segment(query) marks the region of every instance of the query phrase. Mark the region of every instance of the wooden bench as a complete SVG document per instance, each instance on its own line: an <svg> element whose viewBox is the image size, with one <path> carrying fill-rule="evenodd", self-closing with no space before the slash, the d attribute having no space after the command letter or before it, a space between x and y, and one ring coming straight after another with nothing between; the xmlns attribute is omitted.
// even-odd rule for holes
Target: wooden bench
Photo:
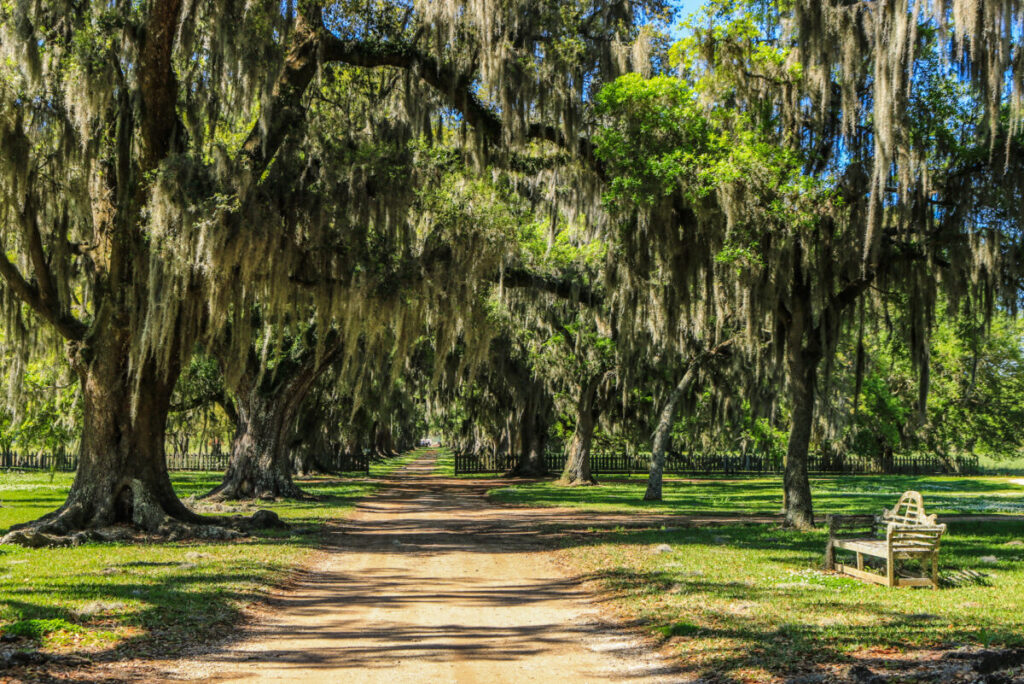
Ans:
<svg viewBox="0 0 1024 684"><path fill-rule="evenodd" d="M909 491L903 494L894 508L883 512L880 516L868 515L828 515L829 535L825 561L826 569L835 570L857 578L891 587L906 586L928 586L938 589L938 557L940 541L947 525L936 523L936 515L925 515L921 493ZM897 561L918 559L927 574L930 565L930 574L916 577L896 577ZM864 556L885 559L885 575L865 569ZM837 549L854 552L856 559L856 567L836 562L835 553ZM869 536L854 537L840 536L856 531L862 533L868 530ZM879 532L884 524L885 537L880 539Z"/></svg>

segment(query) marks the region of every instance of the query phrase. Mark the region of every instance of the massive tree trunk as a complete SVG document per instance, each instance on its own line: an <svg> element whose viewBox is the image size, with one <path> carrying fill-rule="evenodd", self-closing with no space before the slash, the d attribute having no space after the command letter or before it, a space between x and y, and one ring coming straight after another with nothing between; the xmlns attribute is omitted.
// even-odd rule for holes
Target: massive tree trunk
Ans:
<svg viewBox="0 0 1024 684"><path fill-rule="evenodd" d="M564 484L573 485L594 484L596 479L592 476L590 459L592 440L597 418L596 397L598 388L604 376L602 373L591 378L582 389L577 406L577 421L560 482Z"/></svg>
<svg viewBox="0 0 1024 684"><path fill-rule="evenodd" d="M514 467L509 471L508 475L515 476L537 477L547 474L547 466L544 457L548 428L546 417L550 409L541 397L534 395L529 398L520 418L517 441L517 450L519 457Z"/></svg>
<svg viewBox="0 0 1024 684"><path fill-rule="evenodd" d="M260 373L258 357L252 352L247 367L230 388L235 397L235 409L238 417L229 466L222 483L206 496L222 499L273 499L283 497L297 498L305 496L292 478L293 468L289 451L290 431L295 422L300 407L316 380L331 365L341 347L335 344L318 360L311 348L301 360L280 362L273 370Z"/></svg>
<svg viewBox="0 0 1024 684"><path fill-rule="evenodd" d="M73 362L81 379L83 395L83 421L78 470L64 506L36 521L14 526L4 542L31 543L37 534L65 535L120 524L130 525L142 531L158 533L184 533L184 524L211 524L215 519L204 518L186 508L175 493L167 471L165 455L165 430L172 392L178 373L177 362L165 372L160 372L152 360L137 369L139 388L133 402L134 381L127 368L127 332L105 325L107 335L97 335L92 345L80 348Z"/></svg>
<svg viewBox="0 0 1024 684"><path fill-rule="evenodd" d="M264 395L257 389L238 399L237 406L238 418L229 467L221 484L209 495L226 499L301 497L302 492L292 479L292 467L288 447L288 433L294 413L288 409L293 398L278 394Z"/></svg>
<svg viewBox="0 0 1024 684"><path fill-rule="evenodd" d="M381 422L376 422L373 434L374 446L373 450L378 460L385 460L397 456L398 452L395 447L393 436L390 428Z"/></svg>

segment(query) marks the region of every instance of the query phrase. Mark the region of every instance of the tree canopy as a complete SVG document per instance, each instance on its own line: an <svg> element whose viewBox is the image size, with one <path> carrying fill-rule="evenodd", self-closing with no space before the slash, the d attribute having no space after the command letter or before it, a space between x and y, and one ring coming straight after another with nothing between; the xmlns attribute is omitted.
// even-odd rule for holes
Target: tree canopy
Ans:
<svg viewBox="0 0 1024 684"><path fill-rule="evenodd" d="M1021 6L1015 1L713 0L685 22L685 38L671 42L672 5L654 0L472 2L39 2L4 0L0 2L0 304L12 407L61 412L65 432L30 439L78 444L76 482L63 508L9 537L77 534L125 521L150 532L220 534L176 498L167 475L165 454L171 409L217 403L219 420L235 423L231 465L221 495L298 495L289 479L307 442L387 452L430 419L466 450L514 455L517 471L542 473L547 445L567 448L566 482L588 482L591 444L653 442L651 499L660 497L660 465L670 442L728 440L777 452L784 432L786 522L799 528L814 524L807 456L812 448L967 450L1016 448L1005 418L1014 399L1020 270ZM55 389L42 404L21 399L41 372ZM928 417L937 409L971 427L953 436ZM60 367L40 367L62 353L78 384L68 391ZM202 385L198 359L215 359L220 380ZM7 413L27 436L32 424L14 408ZM970 358L970 380L952 370Z"/></svg>

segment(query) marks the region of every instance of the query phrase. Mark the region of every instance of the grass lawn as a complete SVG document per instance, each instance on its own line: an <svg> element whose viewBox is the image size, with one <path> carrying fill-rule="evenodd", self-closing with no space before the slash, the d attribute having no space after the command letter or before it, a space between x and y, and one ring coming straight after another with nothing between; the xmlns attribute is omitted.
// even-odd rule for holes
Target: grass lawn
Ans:
<svg viewBox="0 0 1024 684"><path fill-rule="evenodd" d="M321 524L326 520L344 516L357 500L377 489L381 477L420 454L413 452L399 459L371 466L370 477L337 478L323 477L300 478L301 486L319 500L260 503L259 507L272 509L294 526L290 530L263 533L237 542L132 544L86 544L79 547L35 550L12 546L0 546L0 632L6 638L21 637L14 645L83 654L93 657L154 654L173 655L189 645L224 635L246 604L260 599L271 586L282 581L318 544ZM12 524L31 520L61 505L73 479L70 473L0 472L0 535ZM172 473L176 490L183 499L209 491L219 480L220 473ZM213 508L216 513L249 513L256 508L246 505L224 505Z"/></svg>
<svg viewBox="0 0 1024 684"><path fill-rule="evenodd" d="M1006 459L994 459L988 456L979 456L979 464L983 472L990 472L994 474L1024 476L1024 458Z"/></svg>
<svg viewBox="0 0 1024 684"><path fill-rule="evenodd" d="M664 642L685 669L714 681L781 681L796 674L835 674L852 662L867 662L878 671L879 663L919 651L1024 645L1024 516L1007 522L952 522L942 547L939 566L947 585L939 591L890 589L821 571L826 536L823 530L807 533L782 530L777 524L737 524L707 528L596 532L582 545L577 537L563 551L570 565L612 594L612 605L625 617L639 620L651 635ZM664 503L643 503L644 478L608 478L597 487L562 487L548 481L511 486L496 485L488 494L495 501L542 506L567 506L596 511L651 511L669 514L777 514L781 506L780 481L775 478L667 481ZM1024 484L1007 477L953 477L849 476L814 478L815 511L870 513L894 504L900 493L911 488L923 492L928 513L1024 513ZM908 681L946 681L946 676L917 674L904 674ZM982 580L951 584L949 580L963 579L965 569L982 574Z"/></svg>
<svg viewBox="0 0 1024 684"><path fill-rule="evenodd" d="M567 547L563 552L577 570L597 581L612 597L612 603L620 613L640 621L648 632L664 642L685 669L714 681L778 681L797 674L841 672L848 662L867 662L878 672L878 662L913 656L914 651L1024 645L1024 546L1007 543L1024 539L1024 522L953 523L942 548L940 567L945 577L955 576L957 570L972 569L984 575L980 582L934 590L891 589L820 571L825 539L824 532L802 533L782 530L774 525L737 525L669 531L621 531L598 536L590 544ZM918 679L911 675L907 681L947 681L943 676ZM994 563L980 560L988 555L996 559Z"/></svg>
<svg viewBox="0 0 1024 684"><path fill-rule="evenodd" d="M540 506L570 506L593 510L644 511L683 515L732 513L741 514L775 514L780 512L782 504L781 477L760 478L666 480L663 492L664 501L654 503L642 501L646 477L607 476L596 487L564 487L548 480L503 487L499 480L487 495L494 501ZM900 494L909 489L922 492L927 513L999 513L1024 514L1024 479L1001 476L956 477L879 475L875 476L837 476L815 477L811 481L816 513L820 516L829 513L874 513L895 504Z"/></svg>

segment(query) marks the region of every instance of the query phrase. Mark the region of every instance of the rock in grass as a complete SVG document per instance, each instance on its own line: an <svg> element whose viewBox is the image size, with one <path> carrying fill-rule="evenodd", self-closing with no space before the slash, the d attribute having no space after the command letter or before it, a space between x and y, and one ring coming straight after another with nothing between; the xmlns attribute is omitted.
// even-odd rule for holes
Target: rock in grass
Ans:
<svg viewBox="0 0 1024 684"><path fill-rule="evenodd" d="M672 546L663 543L655 547L653 551L655 553L668 553L672 552Z"/></svg>
<svg viewBox="0 0 1024 684"><path fill-rule="evenodd" d="M848 672L848 679L859 684L883 684L889 680L885 677L873 672L863 664L859 664L851 667Z"/></svg>
<svg viewBox="0 0 1024 684"><path fill-rule="evenodd" d="M29 548L42 548L63 546L67 546L71 544L71 538L46 534L32 529L12 531L0 539L0 544L13 544L23 546Z"/></svg>
<svg viewBox="0 0 1024 684"><path fill-rule="evenodd" d="M984 556L979 557L978 562L986 564L997 564L1000 560L995 556L990 555Z"/></svg>
<svg viewBox="0 0 1024 684"><path fill-rule="evenodd" d="M47 656L37 651L26 651L18 650L11 652L7 652L0 654L0 663L9 666L37 665L42 664L47 662Z"/></svg>
<svg viewBox="0 0 1024 684"><path fill-rule="evenodd" d="M275 512L265 509L261 509L254 512L250 519L250 525L255 529L288 528L288 524L281 520Z"/></svg>
<svg viewBox="0 0 1024 684"><path fill-rule="evenodd" d="M1014 547L1024 546L1024 541L1020 540L1011 540L1004 545L1007 546L1016 546Z"/></svg>

